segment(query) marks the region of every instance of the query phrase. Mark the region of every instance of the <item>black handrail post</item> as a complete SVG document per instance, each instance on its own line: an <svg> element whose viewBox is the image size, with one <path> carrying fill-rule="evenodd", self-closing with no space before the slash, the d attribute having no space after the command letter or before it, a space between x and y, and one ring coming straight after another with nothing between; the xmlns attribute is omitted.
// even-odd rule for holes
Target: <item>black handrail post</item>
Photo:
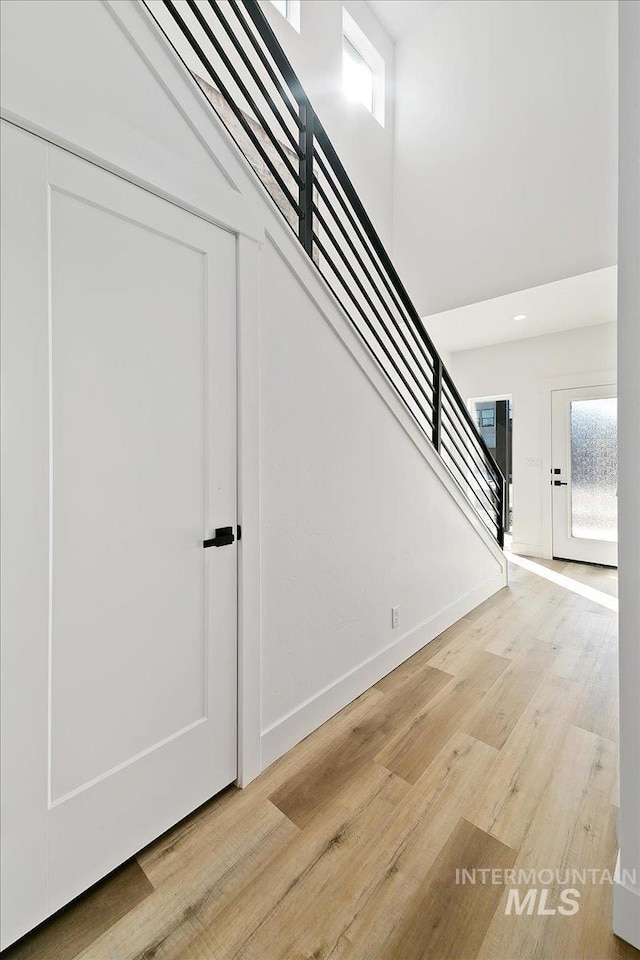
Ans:
<svg viewBox="0 0 640 960"><path fill-rule="evenodd" d="M505 512L507 508L506 485L506 479L501 475L499 485L499 501L498 522L497 539L499 547L502 549L504 548L504 538L506 523Z"/></svg>
<svg viewBox="0 0 640 960"><path fill-rule="evenodd" d="M442 360L438 354L434 354L433 393L433 445L439 454L441 451L441 439L442 385Z"/></svg>
<svg viewBox="0 0 640 960"><path fill-rule="evenodd" d="M301 102L299 109L300 126L299 143L302 153L299 163L300 184L299 189L299 204L300 208L299 221L299 239L308 256L313 257L313 175L314 112L309 102Z"/></svg>

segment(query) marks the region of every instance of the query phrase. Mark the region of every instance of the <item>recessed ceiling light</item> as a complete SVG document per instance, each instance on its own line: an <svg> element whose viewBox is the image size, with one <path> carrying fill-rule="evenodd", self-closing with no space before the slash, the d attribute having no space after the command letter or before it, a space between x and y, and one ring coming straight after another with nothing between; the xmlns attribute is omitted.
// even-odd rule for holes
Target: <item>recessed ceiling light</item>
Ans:
<svg viewBox="0 0 640 960"><path fill-rule="evenodd" d="M517 321L522 321L527 319L527 315L523 314L518 314L514 316L513 315L512 320Z"/></svg>

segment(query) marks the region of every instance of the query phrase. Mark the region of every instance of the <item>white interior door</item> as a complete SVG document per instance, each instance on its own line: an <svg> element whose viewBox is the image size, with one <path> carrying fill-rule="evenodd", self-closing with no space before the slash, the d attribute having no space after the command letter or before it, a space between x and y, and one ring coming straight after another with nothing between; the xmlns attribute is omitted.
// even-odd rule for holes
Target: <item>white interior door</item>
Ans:
<svg viewBox="0 0 640 960"><path fill-rule="evenodd" d="M615 384L577 389L552 391L552 469L553 553L554 557L617 566L617 402Z"/></svg>
<svg viewBox="0 0 640 960"><path fill-rule="evenodd" d="M3 947L64 904L230 782L236 777L236 544L203 550L215 527L235 525L235 244L233 236L161 199L8 124L3 124L2 504L3 508L2 573L2 909Z"/></svg>

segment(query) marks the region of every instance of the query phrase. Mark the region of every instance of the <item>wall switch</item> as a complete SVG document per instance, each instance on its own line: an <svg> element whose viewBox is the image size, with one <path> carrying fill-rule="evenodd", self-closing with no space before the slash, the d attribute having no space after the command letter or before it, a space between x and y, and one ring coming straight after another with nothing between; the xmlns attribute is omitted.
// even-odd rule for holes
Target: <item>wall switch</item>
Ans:
<svg viewBox="0 0 640 960"><path fill-rule="evenodd" d="M400 610L399 606L393 606L392 609L392 613L391 624L393 630L399 626Z"/></svg>

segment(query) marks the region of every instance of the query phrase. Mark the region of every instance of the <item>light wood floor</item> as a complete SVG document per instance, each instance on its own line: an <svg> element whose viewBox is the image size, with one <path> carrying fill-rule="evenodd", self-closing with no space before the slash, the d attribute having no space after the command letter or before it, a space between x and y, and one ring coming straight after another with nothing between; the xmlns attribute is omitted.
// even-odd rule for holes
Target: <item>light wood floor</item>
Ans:
<svg viewBox="0 0 640 960"><path fill-rule="evenodd" d="M609 932L612 887L606 883L580 885L580 910L573 916L506 916L506 886L455 884L456 869L614 869L616 854L616 616L610 609L513 565L510 586L465 617L291 751L244 791L228 789L7 953L6 958L118 960L285 960L467 960L608 960L640 956ZM553 561L543 565L610 595L616 593L613 571ZM561 885L551 886L548 907L557 906Z"/></svg>

